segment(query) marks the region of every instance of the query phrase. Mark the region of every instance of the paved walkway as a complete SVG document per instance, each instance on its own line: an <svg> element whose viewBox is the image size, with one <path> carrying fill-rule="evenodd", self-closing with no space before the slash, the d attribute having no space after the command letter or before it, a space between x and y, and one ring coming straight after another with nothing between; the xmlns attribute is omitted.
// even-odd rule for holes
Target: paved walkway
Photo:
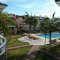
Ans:
<svg viewBox="0 0 60 60"><path fill-rule="evenodd" d="M31 45L24 45L22 46L17 46L9 48L6 49L11 50L24 47L29 46Z"/></svg>
<svg viewBox="0 0 60 60"><path fill-rule="evenodd" d="M24 37L18 38L19 41L21 41L21 42L28 42L30 45L44 45L45 42L45 38L42 37L39 37L39 36L34 36L34 37L38 38L37 40L31 39L28 38L28 36L24 36ZM49 44L49 39L46 38L46 44ZM33 36L33 35L32 35Z"/></svg>
<svg viewBox="0 0 60 60"><path fill-rule="evenodd" d="M24 59L25 60L34 60L36 56L37 52L39 49L40 45L33 45L31 49L29 51Z"/></svg>

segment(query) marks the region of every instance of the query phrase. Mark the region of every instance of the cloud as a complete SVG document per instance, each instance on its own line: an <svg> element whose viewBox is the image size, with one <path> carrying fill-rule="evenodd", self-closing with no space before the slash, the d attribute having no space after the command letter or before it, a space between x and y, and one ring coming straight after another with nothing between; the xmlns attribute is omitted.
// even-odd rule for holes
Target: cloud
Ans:
<svg viewBox="0 0 60 60"><path fill-rule="evenodd" d="M19 7L26 8L30 8L34 7L35 4L33 3L25 3L27 4L16 5Z"/></svg>
<svg viewBox="0 0 60 60"><path fill-rule="evenodd" d="M33 1L27 0L17 0L19 1L15 0L0 0L2 2L8 4L8 8L10 6L13 7L14 5L14 8L19 8L17 7L21 8L19 7L24 8L30 8L34 7L35 3ZM11 6L11 5L12 5L13 6Z"/></svg>
<svg viewBox="0 0 60 60"><path fill-rule="evenodd" d="M51 15L55 12L56 12L56 16L58 16L60 11L60 7L54 2L56 0L0 0L1 1L7 4L9 6L3 11L10 12L17 14L20 14L18 15L22 14L23 16L24 12L25 11L29 12L30 15L31 13L32 12L34 16L34 14L37 15L44 15L42 16L46 15L50 17L51 17ZM22 12L21 13L21 11L22 11Z"/></svg>
<svg viewBox="0 0 60 60"><path fill-rule="evenodd" d="M8 3L10 1L8 0L0 0L0 2L4 3Z"/></svg>

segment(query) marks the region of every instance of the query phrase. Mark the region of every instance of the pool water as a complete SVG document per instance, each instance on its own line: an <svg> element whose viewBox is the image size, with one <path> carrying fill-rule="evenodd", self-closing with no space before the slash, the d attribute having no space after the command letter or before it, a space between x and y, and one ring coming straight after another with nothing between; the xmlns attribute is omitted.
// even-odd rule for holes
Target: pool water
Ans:
<svg viewBox="0 0 60 60"><path fill-rule="evenodd" d="M60 38L60 33L52 33L51 35L51 38ZM38 36L44 37L45 39L45 34L39 34ZM46 34L46 38L49 38L50 36L49 34Z"/></svg>

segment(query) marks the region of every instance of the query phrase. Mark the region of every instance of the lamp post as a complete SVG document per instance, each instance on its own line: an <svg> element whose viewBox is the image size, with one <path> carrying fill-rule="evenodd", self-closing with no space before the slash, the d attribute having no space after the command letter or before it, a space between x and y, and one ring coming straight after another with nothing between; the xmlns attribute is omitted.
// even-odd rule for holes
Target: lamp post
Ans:
<svg viewBox="0 0 60 60"><path fill-rule="evenodd" d="M60 0L55 0L56 4L58 4L60 7Z"/></svg>

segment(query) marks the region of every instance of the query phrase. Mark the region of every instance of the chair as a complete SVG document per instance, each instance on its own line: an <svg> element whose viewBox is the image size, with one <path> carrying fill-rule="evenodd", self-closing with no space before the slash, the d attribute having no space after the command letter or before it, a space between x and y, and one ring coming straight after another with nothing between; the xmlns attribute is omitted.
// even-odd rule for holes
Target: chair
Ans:
<svg viewBox="0 0 60 60"><path fill-rule="evenodd" d="M56 43L58 41L55 39L53 40L51 40L51 44Z"/></svg>
<svg viewBox="0 0 60 60"><path fill-rule="evenodd" d="M57 39L60 40L60 38Z"/></svg>

